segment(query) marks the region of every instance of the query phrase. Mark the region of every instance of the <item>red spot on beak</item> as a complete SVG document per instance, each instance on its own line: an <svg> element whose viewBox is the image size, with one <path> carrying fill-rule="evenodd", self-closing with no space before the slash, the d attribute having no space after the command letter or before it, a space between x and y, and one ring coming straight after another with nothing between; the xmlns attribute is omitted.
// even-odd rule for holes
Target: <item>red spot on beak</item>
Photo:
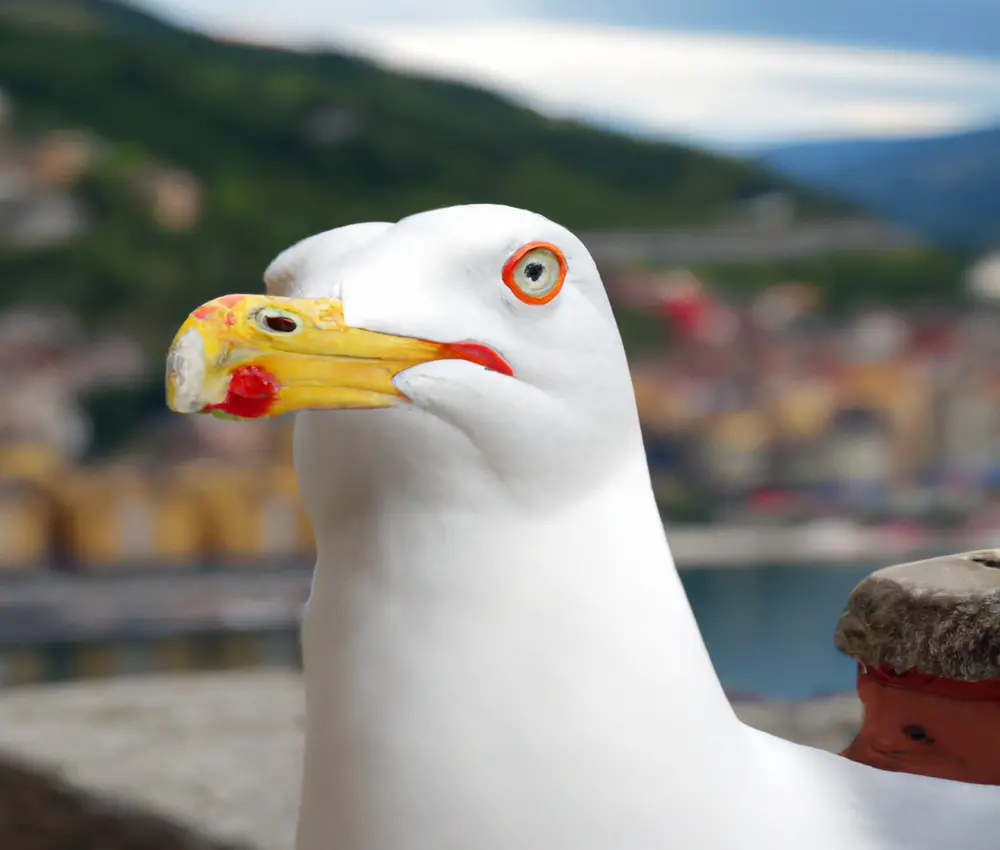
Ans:
<svg viewBox="0 0 1000 850"><path fill-rule="evenodd" d="M216 410L231 416L250 419L258 418L266 415L276 399L280 385L274 375L262 367L254 365L245 365L234 370L227 391L226 399L221 403L206 406L203 412Z"/></svg>
<svg viewBox="0 0 1000 850"><path fill-rule="evenodd" d="M488 346L480 343L469 342L467 343L452 343L447 346L461 359L464 359L505 375L514 376L514 370L501 355Z"/></svg>
<svg viewBox="0 0 1000 850"><path fill-rule="evenodd" d="M227 295L214 299L198 308L192 314L196 319L205 320L222 308L230 309L234 307L246 297L237 293L236 295Z"/></svg>

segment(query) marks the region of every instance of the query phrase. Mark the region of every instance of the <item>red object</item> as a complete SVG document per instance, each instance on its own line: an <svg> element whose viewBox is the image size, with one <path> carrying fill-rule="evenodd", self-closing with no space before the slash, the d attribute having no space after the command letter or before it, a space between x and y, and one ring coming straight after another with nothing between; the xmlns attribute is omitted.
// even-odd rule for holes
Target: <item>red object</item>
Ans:
<svg viewBox="0 0 1000 850"><path fill-rule="evenodd" d="M791 493L784 490L772 488L758 490L750 496L750 503L751 507L757 510L778 510L786 508L794 502Z"/></svg>
<svg viewBox="0 0 1000 850"><path fill-rule="evenodd" d="M464 359L505 375L514 376L514 370L501 355L488 346L473 342L466 343L451 343L446 346L456 354L458 359Z"/></svg>
<svg viewBox="0 0 1000 850"><path fill-rule="evenodd" d="M890 669L865 668L859 664L857 688L864 710L863 726L855 739L841 754L849 759L878 768L986 785L1000 785L1000 679L971 682L928 676L916 671L897 674Z"/></svg>
<svg viewBox="0 0 1000 850"><path fill-rule="evenodd" d="M267 414L277 396L280 386L275 376L265 369L256 365L246 365L235 369L230 380L225 400L219 404L205 406L205 411L215 410L228 415L250 419L262 417Z"/></svg>
<svg viewBox="0 0 1000 850"><path fill-rule="evenodd" d="M666 298L660 301L657 305L658 312L669 320L669 321L677 331L685 335L694 335L699 331L704 323L706 310L706 305L700 298L691 297L689 298Z"/></svg>
<svg viewBox="0 0 1000 850"><path fill-rule="evenodd" d="M943 324L921 329L916 332L913 346L919 353L942 357L949 355L955 347L956 337L955 329L952 325Z"/></svg>
<svg viewBox="0 0 1000 850"><path fill-rule="evenodd" d="M653 311L666 320L678 335L706 343L715 343L728 340L736 333L739 322L738 315L730 308L714 299L701 288L693 286L680 286L661 291L654 296Z"/></svg>

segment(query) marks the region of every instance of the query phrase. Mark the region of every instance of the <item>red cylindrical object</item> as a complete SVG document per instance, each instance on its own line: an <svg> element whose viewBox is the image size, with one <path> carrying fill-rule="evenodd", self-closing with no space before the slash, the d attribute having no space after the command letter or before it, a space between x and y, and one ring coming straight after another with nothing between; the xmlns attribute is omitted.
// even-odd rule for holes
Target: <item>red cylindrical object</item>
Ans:
<svg viewBox="0 0 1000 850"><path fill-rule="evenodd" d="M1000 678L974 682L927 676L913 670L898 676L889 668L869 668L859 665L857 691L864 708L863 725L855 739L841 754L855 761L886 770L911 773L979 784L1000 785Z"/></svg>
<svg viewBox="0 0 1000 850"><path fill-rule="evenodd" d="M887 567L871 574L851 592L833 638L839 649L858 662L857 691L864 708L863 727L842 756L878 768L986 785L1000 785L1000 605L1000 549L960 553Z"/></svg>

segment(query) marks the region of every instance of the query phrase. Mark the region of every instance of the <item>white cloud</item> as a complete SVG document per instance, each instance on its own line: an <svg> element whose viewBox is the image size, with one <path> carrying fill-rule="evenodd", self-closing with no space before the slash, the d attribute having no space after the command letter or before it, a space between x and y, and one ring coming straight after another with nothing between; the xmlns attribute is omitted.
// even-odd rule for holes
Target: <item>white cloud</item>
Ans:
<svg viewBox="0 0 1000 850"><path fill-rule="evenodd" d="M750 144L776 139L862 135L897 135L951 130L1000 117L1000 62L969 60L936 55L798 43L774 39L740 38L527 20L411 27L371 27L342 33L336 42L395 68L467 80L506 92L552 115L590 118L659 135L675 135L724 144Z"/></svg>
<svg viewBox="0 0 1000 850"><path fill-rule="evenodd" d="M247 37L288 44L310 42L349 26L388 24L421 24L463 21L483 21L505 17L531 17L537 13L540 0L371 0L335 3L328 0L172 0L137 0L147 9L176 21L202 29L223 33L237 31Z"/></svg>
<svg viewBox="0 0 1000 850"><path fill-rule="evenodd" d="M649 134L680 137L721 146L742 146L807 137L882 136L943 132L1000 119L1000 62L882 49L823 45L778 39L721 36L541 20L533 16L540 0L375 0L357 5L305 0L285 4L255 0L145 0L149 4L220 33L288 44L334 44L356 51L390 67L474 82L504 92L550 115L588 119Z"/></svg>

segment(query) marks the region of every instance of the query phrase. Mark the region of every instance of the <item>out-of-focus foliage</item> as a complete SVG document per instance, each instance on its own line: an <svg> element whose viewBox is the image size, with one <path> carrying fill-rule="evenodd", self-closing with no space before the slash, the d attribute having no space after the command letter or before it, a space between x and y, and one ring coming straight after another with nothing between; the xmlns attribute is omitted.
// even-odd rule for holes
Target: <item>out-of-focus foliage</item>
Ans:
<svg viewBox="0 0 1000 850"><path fill-rule="evenodd" d="M968 260L958 255L935 250L914 248L889 251L872 254L838 254L806 260L707 267L696 269L701 277L723 291L751 293L779 281L806 281L822 289L825 308L832 310L918 301L929 298L953 301L965 297L962 282Z"/></svg>

